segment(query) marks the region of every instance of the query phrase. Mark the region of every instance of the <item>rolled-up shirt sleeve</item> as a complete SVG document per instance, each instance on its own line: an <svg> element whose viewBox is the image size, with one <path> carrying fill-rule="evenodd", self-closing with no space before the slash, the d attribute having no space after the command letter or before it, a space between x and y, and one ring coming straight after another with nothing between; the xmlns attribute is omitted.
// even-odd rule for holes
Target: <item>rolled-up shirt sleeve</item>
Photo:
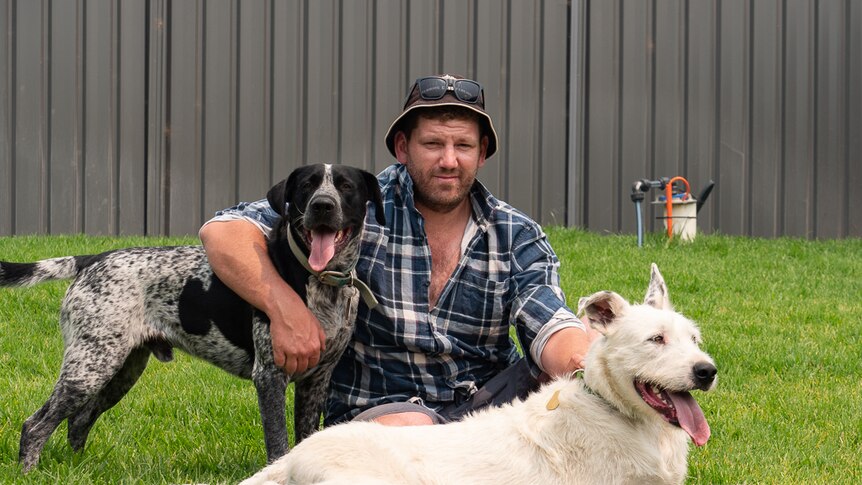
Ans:
<svg viewBox="0 0 862 485"><path fill-rule="evenodd" d="M201 229L212 222L217 222L237 220L245 220L251 223L260 229L264 236L268 236L272 228L280 216L272 208L266 199L262 199L254 202L242 202L232 207L217 211L214 217L209 220L203 225Z"/></svg>
<svg viewBox="0 0 862 485"><path fill-rule="evenodd" d="M512 305L510 319L515 326L517 334L534 377L543 371L541 364L541 354L550 336L564 328L576 327L582 329L586 328L566 304L566 299L559 282L559 261L542 230L535 227L524 229L515 235L512 248L513 279L515 299Z"/></svg>

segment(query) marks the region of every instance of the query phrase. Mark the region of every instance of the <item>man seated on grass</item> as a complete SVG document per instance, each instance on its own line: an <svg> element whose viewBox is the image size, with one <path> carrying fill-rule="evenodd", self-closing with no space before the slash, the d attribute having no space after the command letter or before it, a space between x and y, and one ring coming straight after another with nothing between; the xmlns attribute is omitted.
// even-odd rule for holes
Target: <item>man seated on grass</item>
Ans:
<svg viewBox="0 0 862 485"><path fill-rule="evenodd" d="M579 369L594 334L567 308L557 273L559 262L539 224L489 193L476 178L478 170L495 152L499 143L490 117L485 111L484 93L478 82L446 75L420 78L412 85L402 111L389 128L385 143L398 162L377 175L383 193L386 227L376 224L374 207L369 207L357 275L370 286L380 304L373 312L360 302L354 337L334 371L325 416L326 425L358 417L392 425L434 424L457 419L469 411L507 402L536 388L541 374L553 376ZM270 317L275 361L290 374L315 366L326 341L319 323L288 284L281 279L268 258L264 236L278 216L264 200L223 211L201 229L201 237L214 271L227 285ZM522 358L508 334L512 325L526 353Z"/></svg>

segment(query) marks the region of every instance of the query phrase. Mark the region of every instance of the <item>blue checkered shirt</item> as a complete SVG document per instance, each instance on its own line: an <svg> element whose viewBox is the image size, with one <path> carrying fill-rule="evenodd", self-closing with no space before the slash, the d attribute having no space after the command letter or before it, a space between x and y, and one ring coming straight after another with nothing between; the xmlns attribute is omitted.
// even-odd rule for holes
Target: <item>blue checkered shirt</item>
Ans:
<svg viewBox="0 0 862 485"><path fill-rule="evenodd" d="M371 406L417 398L432 409L464 402L491 377L521 358L508 330L512 325L523 348L530 349L541 329L552 320L558 326L582 326L565 303L558 276L559 262L540 226L518 210L492 196L478 180L469 194L474 216L462 243L463 255L439 297L436 306L430 307L428 291L431 279L431 256L421 216L414 206L412 181L403 165L395 164L378 174L383 196L386 227L376 224L373 205L369 205L360 259L356 269L359 278L368 284L380 303L373 312L360 302L354 337L334 371L326 411L326 424L351 418ZM243 218L268 231L278 215L263 200L218 212L215 220ZM541 371L534 353L528 352L524 355L536 377Z"/></svg>

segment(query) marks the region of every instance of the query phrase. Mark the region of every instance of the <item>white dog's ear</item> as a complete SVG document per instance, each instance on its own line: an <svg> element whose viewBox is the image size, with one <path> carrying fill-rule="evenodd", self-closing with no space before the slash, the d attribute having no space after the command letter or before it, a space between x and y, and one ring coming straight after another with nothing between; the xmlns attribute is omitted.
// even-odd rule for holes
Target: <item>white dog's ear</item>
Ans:
<svg viewBox="0 0 862 485"><path fill-rule="evenodd" d="M656 264L652 262L651 267L651 277L644 301L644 304L663 310L671 310L673 309L669 299L668 289L664 280Z"/></svg>
<svg viewBox="0 0 862 485"><path fill-rule="evenodd" d="M578 305L578 315L586 316L589 320L591 326L603 335L607 333L610 324L627 310L629 306L628 302L615 292L609 291L601 291L590 296L581 298Z"/></svg>

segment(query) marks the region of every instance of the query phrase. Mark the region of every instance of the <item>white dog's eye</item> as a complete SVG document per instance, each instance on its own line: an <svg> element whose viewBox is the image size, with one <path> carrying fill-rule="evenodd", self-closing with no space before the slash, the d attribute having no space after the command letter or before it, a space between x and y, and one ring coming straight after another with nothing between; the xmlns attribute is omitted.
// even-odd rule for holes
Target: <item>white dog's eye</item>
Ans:
<svg viewBox="0 0 862 485"><path fill-rule="evenodd" d="M664 344L664 339L663 335L659 334L652 337L648 339L650 341L657 344Z"/></svg>

